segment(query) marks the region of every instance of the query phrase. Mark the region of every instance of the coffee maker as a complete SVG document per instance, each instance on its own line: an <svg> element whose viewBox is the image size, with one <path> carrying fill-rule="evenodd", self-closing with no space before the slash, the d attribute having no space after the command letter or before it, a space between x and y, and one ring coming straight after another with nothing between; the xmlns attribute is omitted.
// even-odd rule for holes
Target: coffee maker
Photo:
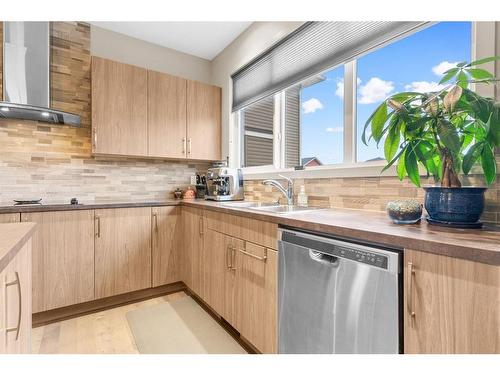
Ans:
<svg viewBox="0 0 500 375"><path fill-rule="evenodd" d="M223 201L242 200L244 199L243 178L241 169L224 167L215 167L208 169L206 177L207 190L205 196L205 200Z"/></svg>

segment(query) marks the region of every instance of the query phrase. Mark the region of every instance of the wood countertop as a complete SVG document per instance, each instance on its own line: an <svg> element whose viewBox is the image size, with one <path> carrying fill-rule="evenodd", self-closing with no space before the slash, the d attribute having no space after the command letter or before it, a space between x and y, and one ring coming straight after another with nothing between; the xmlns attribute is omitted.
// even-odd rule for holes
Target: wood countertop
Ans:
<svg viewBox="0 0 500 375"><path fill-rule="evenodd" d="M0 273L6 267L24 245L32 236L36 228L37 223L12 223L0 224Z"/></svg>
<svg viewBox="0 0 500 375"><path fill-rule="evenodd" d="M486 225L481 229L456 229L430 225L424 219L420 223L409 225L402 225L394 224L388 217L386 213L370 211L349 209L322 209L284 214L269 213L250 209L227 207L224 203L195 200L189 201L185 200L182 205L192 206L224 212L272 222L282 225L316 232L325 233L339 237L389 246L415 250L496 265L500 265L500 226Z"/></svg>
<svg viewBox="0 0 500 375"><path fill-rule="evenodd" d="M430 225L424 220L417 224L407 225L396 225L388 217L386 213L371 211L348 209L324 209L284 214L278 214L236 207L229 207L223 203L195 199L188 200L141 201L131 202L95 202L80 205L58 204L52 204L29 206L0 206L0 213L10 213L94 209L159 206L184 205L213 210L267 221L282 225L336 236L359 241L375 243L383 245L422 251L430 253L465 259L493 265L500 265L500 226L486 225L481 229L455 229ZM0 245L0 259L3 259L4 245ZM19 224L1 224L5 225L21 225ZM3 230L0 234L4 237Z"/></svg>

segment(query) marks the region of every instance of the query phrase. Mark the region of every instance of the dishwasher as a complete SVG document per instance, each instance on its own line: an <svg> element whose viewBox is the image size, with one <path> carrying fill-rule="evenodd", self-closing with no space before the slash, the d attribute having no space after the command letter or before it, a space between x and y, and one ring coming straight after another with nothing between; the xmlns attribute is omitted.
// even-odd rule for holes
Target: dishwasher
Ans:
<svg viewBox="0 0 500 375"><path fill-rule="evenodd" d="M322 235L280 227L278 244L279 256L278 285L278 353L301 354L351 353L402 353L402 347L402 300L401 250L356 243Z"/></svg>

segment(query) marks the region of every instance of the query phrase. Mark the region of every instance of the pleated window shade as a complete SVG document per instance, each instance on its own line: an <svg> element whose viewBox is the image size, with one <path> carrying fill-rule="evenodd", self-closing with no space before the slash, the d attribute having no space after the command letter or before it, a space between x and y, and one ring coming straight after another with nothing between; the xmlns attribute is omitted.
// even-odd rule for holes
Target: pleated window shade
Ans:
<svg viewBox="0 0 500 375"><path fill-rule="evenodd" d="M247 64L232 75L233 91L232 111L236 111L248 105L285 89L313 75L353 59L376 47L409 34L425 26L427 22L413 22L367 21L365 22L308 22L303 25Z"/></svg>

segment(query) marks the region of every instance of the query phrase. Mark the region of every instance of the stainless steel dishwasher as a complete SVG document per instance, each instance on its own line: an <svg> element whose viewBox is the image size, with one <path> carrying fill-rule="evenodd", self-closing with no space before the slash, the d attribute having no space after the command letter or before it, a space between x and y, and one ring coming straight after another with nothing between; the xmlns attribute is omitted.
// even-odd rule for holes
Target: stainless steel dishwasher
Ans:
<svg viewBox="0 0 500 375"><path fill-rule="evenodd" d="M401 353L401 303L400 252L345 241L309 233L280 228L279 233L279 268L278 295L279 353Z"/></svg>

